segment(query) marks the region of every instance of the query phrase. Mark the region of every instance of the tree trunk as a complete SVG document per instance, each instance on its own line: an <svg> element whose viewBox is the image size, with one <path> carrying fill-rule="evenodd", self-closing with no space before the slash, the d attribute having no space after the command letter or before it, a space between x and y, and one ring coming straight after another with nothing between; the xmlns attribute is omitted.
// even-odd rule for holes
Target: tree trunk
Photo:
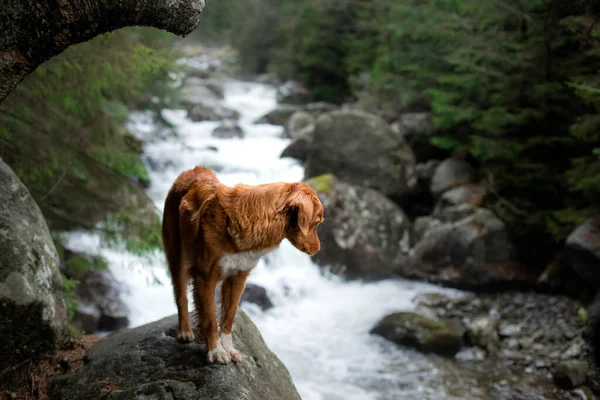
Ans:
<svg viewBox="0 0 600 400"><path fill-rule="evenodd" d="M162 29L181 36L187 35L198 26L201 13L205 5L205 0L0 0L0 68L0 104L26 75L36 69L42 63L65 50L68 46L89 40L100 34L127 26L147 26Z"/></svg>

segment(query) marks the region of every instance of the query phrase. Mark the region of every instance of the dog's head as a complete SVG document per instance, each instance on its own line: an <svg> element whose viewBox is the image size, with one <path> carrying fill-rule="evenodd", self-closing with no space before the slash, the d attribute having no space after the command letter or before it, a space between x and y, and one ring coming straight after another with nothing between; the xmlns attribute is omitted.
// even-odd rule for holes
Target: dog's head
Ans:
<svg viewBox="0 0 600 400"><path fill-rule="evenodd" d="M292 187L291 192L286 200L286 207L289 217L286 235L288 240L298 249L310 255L313 255L320 250L320 242L317 232L317 226L324 220L324 209L315 191L307 185L303 183L295 183Z"/></svg>

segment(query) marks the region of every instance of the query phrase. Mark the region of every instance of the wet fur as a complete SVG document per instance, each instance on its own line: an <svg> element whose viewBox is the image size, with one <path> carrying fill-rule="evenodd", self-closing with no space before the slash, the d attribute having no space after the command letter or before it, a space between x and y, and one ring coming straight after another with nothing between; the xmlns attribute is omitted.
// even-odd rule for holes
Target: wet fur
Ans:
<svg viewBox="0 0 600 400"><path fill-rule="evenodd" d="M316 227L323 221L323 208L315 192L304 183L289 183L279 182L253 186L241 185L230 187L222 184L211 170L201 167L184 172L176 179L165 200L162 230L163 244L171 274L178 311L179 323L178 339L191 342L194 338L189 320L187 294L188 283L192 279L194 301L199 331L203 334L209 362L225 364L231 360L240 362L241 356L231 342L233 320L248 276L262 255L273 250L286 238L298 249L312 255L321 249ZM223 280L221 291L221 341L219 335L214 298L215 288Z"/></svg>

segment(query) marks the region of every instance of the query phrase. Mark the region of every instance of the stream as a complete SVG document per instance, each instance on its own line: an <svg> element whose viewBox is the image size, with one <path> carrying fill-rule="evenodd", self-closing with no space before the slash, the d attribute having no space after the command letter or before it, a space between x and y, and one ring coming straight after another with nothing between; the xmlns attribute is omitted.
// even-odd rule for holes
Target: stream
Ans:
<svg viewBox="0 0 600 400"><path fill-rule="evenodd" d="M373 283L347 282L329 274L312 262L309 256L298 251L286 239L278 250L264 258L251 274L249 281L265 288L275 307L264 312L255 305L244 302L241 306L250 316L259 329L269 347L286 365L302 398L306 400L326 400L459 399L448 392L436 358L398 347L368 332L375 323L390 312L411 310L413 296L428 292L441 292L450 296L461 296L460 292L422 283L399 280L387 280ZM293 159L280 159L279 155L289 143L289 139L282 138L283 127L264 124L253 124L255 120L276 107L276 93L273 87L256 83L231 80L225 82L224 106L240 111L239 124L245 132L245 139L217 139L210 136L219 121L190 122L183 110L163 110L163 117L175 125L179 138L153 139L145 143L145 157L153 161L149 164L151 183L147 193L161 212L167 192L178 174L197 165L213 168L223 183L230 185L238 183L255 184L276 181L300 181L305 173L301 164ZM131 328L177 313L164 255L159 253L147 260L119 250L102 247L97 236L85 233L71 233L66 245L73 250L102 255L108 260L112 272L123 287L123 297L130 310ZM143 140L150 137L156 128L146 114L133 114L128 127Z"/></svg>

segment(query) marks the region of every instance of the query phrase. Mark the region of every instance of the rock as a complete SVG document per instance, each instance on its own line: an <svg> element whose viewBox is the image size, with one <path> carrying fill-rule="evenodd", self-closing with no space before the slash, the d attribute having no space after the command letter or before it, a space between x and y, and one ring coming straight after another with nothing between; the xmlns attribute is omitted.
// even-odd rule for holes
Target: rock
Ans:
<svg viewBox="0 0 600 400"><path fill-rule="evenodd" d="M324 113L333 111L339 108L337 105L331 103L323 102L316 102L314 103L310 103L303 106L304 110L310 114L315 118L319 116Z"/></svg>
<svg viewBox="0 0 600 400"><path fill-rule="evenodd" d="M498 350L500 339L498 333L499 319L493 315L491 316L484 316L478 317L466 324L467 331L465 336L468 343L474 346L480 347L488 352L488 354L492 354Z"/></svg>
<svg viewBox="0 0 600 400"><path fill-rule="evenodd" d="M450 189L466 183L472 182L475 178L475 171L465 160L456 158L448 158L439 164L432 178L430 190L435 197L439 197L444 192Z"/></svg>
<svg viewBox="0 0 600 400"><path fill-rule="evenodd" d="M443 223L452 222L456 222L464 219L474 214L478 209L468 204L462 204L460 205L452 206L444 208L440 210L434 211L433 217Z"/></svg>
<svg viewBox="0 0 600 400"><path fill-rule="evenodd" d="M575 229L567 238L565 252L569 264L577 274L594 285L596 288L600 288L600 216L595 218L590 219Z"/></svg>
<svg viewBox="0 0 600 400"><path fill-rule="evenodd" d="M296 159L302 162L305 162L307 158L312 146L308 141L304 140L296 140L289 144L283 151L280 156L281 159L287 157Z"/></svg>
<svg viewBox="0 0 600 400"><path fill-rule="evenodd" d="M214 79L204 79L200 77L196 76L188 76L184 79L183 86L186 87L190 87L194 86L199 87L203 87L211 91L217 98L222 99L224 98L224 89L223 84L221 81Z"/></svg>
<svg viewBox="0 0 600 400"><path fill-rule="evenodd" d="M331 172L344 182L375 189L396 201L404 197L416 187L417 180L414 168L414 156L411 150L402 139L392 134L387 123L379 117L362 111L346 109L323 114L317 120L315 128L313 146L307 160L305 174L308 178Z"/></svg>
<svg viewBox="0 0 600 400"><path fill-rule="evenodd" d="M188 112L188 117L195 122L207 120L233 119L237 119L239 116L238 112L230 109L222 105L219 96L206 86L202 85L196 84L201 79L197 78L188 78L188 81L194 79L193 84L181 86L181 101Z"/></svg>
<svg viewBox="0 0 600 400"><path fill-rule="evenodd" d="M107 270L89 271L86 276L75 289L75 294L81 305L81 310L75 317L75 322L79 322L79 328L83 330L87 333L94 333L99 330L102 331L112 331L126 327L129 323L129 309L121 299L121 290L120 285L115 279L111 272Z"/></svg>
<svg viewBox="0 0 600 400"><path fill-rule="evenodd" d="M313 98L312 92L309 90L299 82L295 81L287 81L277 89L277 99L278 103L287 104L297 105L301 105L306 104L311 102Z"/></svg>
<svg viewBox="0 0 600 400"><path fill-rule="evenodd" d="M255 123L266 124L270 124L274 125L285 126L292 115L297 111L301 110L301 106L291 105L287 105L283 104L285 105L280 105L275 109L269 112L262 117L258 119Z"/></svg>
<svg viewBox="0 0 600 400"><path fill-rule="evenodd" d="M400 118L391 125L392 130L397 134L401 135L414 152L417 162L423 162L433 159L444 159L448 154L448 152L436 146L431 143L431 138L438 132L433 122L433 114L430 112L414 112L401 114Z"/></svg>
<svg viewBox="0 0 600 400"><path fill-rule="evenodd" d="M413 234L411 238L411 246L415 246L423 237L425 233L443 224L442 221L439 220L430 216L425 216L421 217L416 217L413 227Z"/></svg>
<svg viewBox="0 0 600 400"><path fill-rule="evenodd" d="M399 345L403 346L412 347L420 351L427 353L434 353L449 356L453 356L461 349L461 339L459 335L442 322L432 320L413 313L405 312L398 312L389 315L382 319L370 332L370 333L379 335Z"/></svg>
<svg viewBox="0 0 600 400"><path fill-rule="evenodd" d="M439 197L434 210L434 215L439 214L446 208L454 206L458 206L467 204L473 207L479 207L483 202L485 195L485 188L483 185L465 184L451 189L445 192Z"/></svg>
<svg viewBox="0 0 600 400"><path fill-rule="evenodd" d="M259 306L262 310L266 310L272 308L273 304L270 299L265 289L257 284L247 283L241 299L242 302L247 302L255 304Z"/></svg>
<svg viewBox="0 0 600 400"><path fill-rule="evenodd" d="M317 193L326 211L326 223L320 225L318 231L322 249L312 257L318 264L331 267L332 272L342 273L349 278L380 279L394 276L409 247L411 223L400 207L375 190L349 184L341 181L332 175L323 175L306 181Z"/></svg>
<svg viewBox="0 0 600 400"><path fill-rule="evenodd" d="M227 120L223 120L219 126L212 131L212 137L224 139L237 138L244 138L245 134L243 130L235 121L226 119Z"/></svg>
<svg viewBox="0 0 600 400"><path fill-rule="evenodd" d="M311 150L314 136L314 125L309 125L298 131L294 133L295 138L284 150L280 156L281 158L286 157L290 157L305 162Z"/></svg>
<svg viewBox="0 0 600 400"><path fill-rule="evenodd" d="M305 127L313 126L313 131L314 129L315 118L310 114L304 111L297 111L291 116L286 125L287 134L293 139L298 139L297 132L302 131Z"/></svg>
<svg viewBox="0 0 600 400"><path fill-rule="evenodd" d="M471 215L455 222L443 223L436 223L432 220L425 220L419 224L419 230L426 226L424 233L418 232L421 238L411 251L411 263L406 265L401 271L404 276L426 280L454 287L472 290L492 290L509 287L534 287L536 278L517 262L517 254L506 225L489 210L478 207Z"/></svg>
<svg viewBox="0 0 600 400"><path fill-rule="evenodd" d="M0 159L0 338L0 352L3 356L0 362L0 369L6 367L5 363L13 361L16 352L27 357L21 350L25 345L29 351L43 351L54 348L62 339L67 327L67 320L62 281L59 268L60 263L55 246L42 213L27 189L8 165Z"/></svg>
<svg viewBox="0 0 600 400"><path fill-rule="evenodd" d="M561 388L569 390L576 388L586 383L589 367L587 363L580 361L576 361L565 361L558 364L552 373L555 383Z"/></svg>
<svg viewBox="0 0 600 400"><path fill-rule="evenodd" d="M499 328L499 335L504 338L517 336L521 333L523 326L524 325L519 324L515 324L503 322L501 322Z"/></svg>
<svg viewBox="0 0 600 400"><path fill-rule="evenodd" d="M272 85L276 85L281 84L281 83L276 75L277 74L269 73L265 73L258 75L254 80L255 82L265 84Z"/></svg>
<svg viewBox="0 0 600 400"><path fill-rule="evenodd" d="M87 363L72 374L56 377L47 385L50 400L71 399L97 400L102 399L158 399L283 400L296 400L300 399L287 369L267 347L257 329L243 311L238 310L233 335L235 347L243 353L242 365L229 364L225 366L207 365L203 343L180 344L175 337L177 317L171 316L150 324L117 332L97 344L86 354Z"/></svg>

